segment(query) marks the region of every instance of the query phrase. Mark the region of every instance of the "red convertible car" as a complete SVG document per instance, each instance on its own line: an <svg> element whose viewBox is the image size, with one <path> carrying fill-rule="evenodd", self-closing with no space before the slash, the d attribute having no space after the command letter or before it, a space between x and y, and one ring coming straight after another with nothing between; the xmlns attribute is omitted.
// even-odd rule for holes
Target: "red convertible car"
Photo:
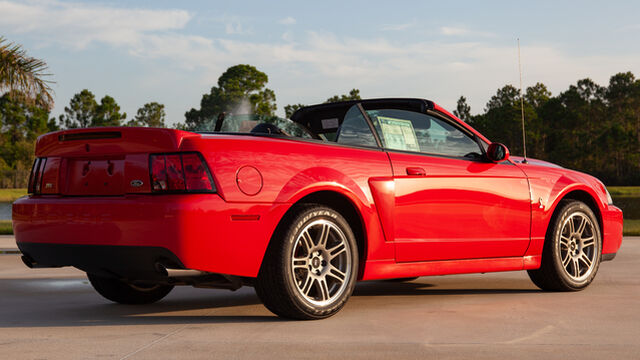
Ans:
<svg viewBox="0 0 640 360"><path fill-rule="evenodd" d="M119 303L138 304L155 302L168 294L174 285L236 289L244 285L252 285L267 308L279 316L301 319L327 318L342 308L359 280L415 278L419 276L500 271L527 270L532 281L543 290L568 291L583 289L593 281L601 261L613 259L622 242L622 211L614 206L605 187L597 178L538 160L510 157L506 146L491 141L431 101L419 99L375 99L308 106L295 112L290 120L244 116L220 116L198 132L150 128L94 128L66 130L43 135L37 141L35 161L29 182L29 194L13 204L13 227L25 264L31 268L73 266L86 272L93 287L105 298Z"/></svg>

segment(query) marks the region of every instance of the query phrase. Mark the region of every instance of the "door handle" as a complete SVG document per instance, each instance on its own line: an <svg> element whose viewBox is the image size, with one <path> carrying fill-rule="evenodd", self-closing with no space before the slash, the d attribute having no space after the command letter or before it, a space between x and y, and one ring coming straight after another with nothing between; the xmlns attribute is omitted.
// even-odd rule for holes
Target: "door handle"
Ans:
<svg viewBox="0 0 640 360"><path fill-rule="evenodd" d="M426 176L426 172L423 168L419 167L407 167L406 170L407 175L414 176Z"/></svg>

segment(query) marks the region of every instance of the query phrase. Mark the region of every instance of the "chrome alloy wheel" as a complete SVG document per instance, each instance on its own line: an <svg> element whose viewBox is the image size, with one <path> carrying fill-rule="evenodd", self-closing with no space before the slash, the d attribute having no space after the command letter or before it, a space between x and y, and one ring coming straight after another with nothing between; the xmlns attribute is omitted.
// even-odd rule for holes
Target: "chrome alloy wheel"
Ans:
<svg viewBox="0 0 640 360"><path fill-rule="evenodd" d="M294 244L291 263L293 279L297 290L307 302L317 306L325 306L331 304L343 294L351 277L352 265L351 248L343 231L331 221L320 219L310 223L301 231Z"/></svg>
<svg viewBox="0 0 640 360"><path fill-rule="evenodd" d="M582 281L589 277L595 267L598 250L596 247L596 233L593 222L587 215L580 212L576 212L569 216L563 223L559 241L558 240L559 252L563 269L569 277L575 281Z"/></svg>

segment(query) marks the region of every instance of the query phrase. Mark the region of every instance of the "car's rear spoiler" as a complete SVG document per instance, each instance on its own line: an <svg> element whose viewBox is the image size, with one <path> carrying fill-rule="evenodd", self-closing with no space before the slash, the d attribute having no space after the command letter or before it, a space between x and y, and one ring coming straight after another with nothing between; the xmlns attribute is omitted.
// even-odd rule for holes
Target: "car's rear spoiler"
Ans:
<svg viewBox="0 0 640 360"><path fill-rule="evenodd" d="M90 128L63 130L42 135L38 138L36 145L36 157L59 156L76 156L83 153L88 153L106 155L113 155L137 153L166 152L179 150L183 140L190 137L200 137L200 134L180 130L159 128L121 127L106 127L102 128Z"/></svg>

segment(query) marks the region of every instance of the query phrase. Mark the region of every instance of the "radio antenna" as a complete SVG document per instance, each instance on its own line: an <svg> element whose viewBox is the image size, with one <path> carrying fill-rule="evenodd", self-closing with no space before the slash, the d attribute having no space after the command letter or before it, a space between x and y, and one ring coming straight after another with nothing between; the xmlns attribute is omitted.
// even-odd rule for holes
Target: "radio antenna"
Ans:
<svg viewBox="0 0 640 360"><path fill-rule="evenodd" d="M522 88L522 70L521 66L520 45L519 37L517 40L518 50L518 63L519 69L520 89L521 111L522 132L523 148L523 159L522 163L527 163L526 143L525 128L524 102L523 97L524 99L524 94Z"/></svg>

